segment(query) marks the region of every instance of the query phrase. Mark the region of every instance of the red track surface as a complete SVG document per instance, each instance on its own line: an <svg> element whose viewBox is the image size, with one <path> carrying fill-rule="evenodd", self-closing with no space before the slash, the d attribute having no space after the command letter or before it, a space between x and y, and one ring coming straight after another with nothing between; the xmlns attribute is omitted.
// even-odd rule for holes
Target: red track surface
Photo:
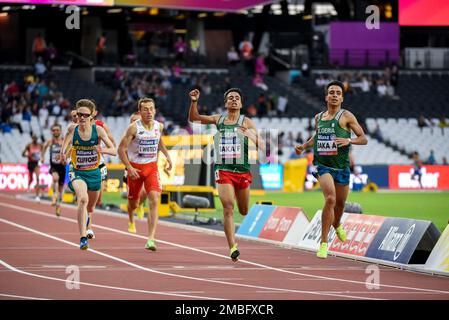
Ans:
<svg viewBox="0 0 449 320"><path fill-rule="evenodd" d="M272 245L240 240L241 261L234 263L229 259L225 237L186 228L180 225L160 222L157 232L158 251L151 252L144 249L146 234L146 221L137 221L138 235L127 233L127 217L110 215L100 212L94 214L93 223L96 239L90 241L90 249L86 251L79 250L79 238L75 207L63 207L61 219L54 215L54 208L47 203L38 203L17 198L13 195L2 193L0 199L0 299L158 299L249 299L253 300L296 299L449 299L449 278L433 276L384 267L380 267L380 289L367 289L365 282L369 274L365 273L368 264L335 257L324 260L317 259L314 253L281 248ZM75 265L80 269L79 289L68 289L66 280L70 275L66 271L67 266Z"/></svg>

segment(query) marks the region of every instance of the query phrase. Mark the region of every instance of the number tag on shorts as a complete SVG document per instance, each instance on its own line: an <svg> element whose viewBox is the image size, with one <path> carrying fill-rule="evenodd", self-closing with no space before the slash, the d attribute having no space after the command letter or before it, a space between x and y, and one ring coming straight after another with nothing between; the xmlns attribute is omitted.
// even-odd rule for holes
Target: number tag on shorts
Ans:
<svg viewBox="0 0 449 320"><path fill-rule="evenodd" d="M108 167L104 166L100 169L102 179L105 179L107 175L107 168Z"/></svg>
<svg viewBox="0 0 449 320"><path fill-rule="evenodd" d="M69 171L68 176L70 181L73 181L75 177L75 173L73 171Z"/></svg>
<svg viewBox="0 0 449 320"><path fill-rule="evenodd" d="M216 170L215 173L215 180L218 181L220 179L219 174L219 170Z"/></svg>

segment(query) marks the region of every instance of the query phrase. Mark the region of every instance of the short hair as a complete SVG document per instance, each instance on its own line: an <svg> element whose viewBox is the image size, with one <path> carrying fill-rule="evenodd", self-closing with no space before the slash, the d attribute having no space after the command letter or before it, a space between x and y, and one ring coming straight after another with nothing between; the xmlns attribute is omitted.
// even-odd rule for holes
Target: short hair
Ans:
<svg viewBox="0 0 449 320"><path fill-rule="evenodd" d="M325 90L325 95L329 94L328 93L328 89L332 86L338 86L342 89L342 93L344 93L345 89L344 88L344 84L340 81L336 80L334 80L330 82L326 85Z"/></svg>
<svg viewBox="0 0 449 320"><path fill-rule="evenodd" d="M96 106L94 101L90 99L81 99L76 102L76 108L77 110L82 107L84 107L88 108L91 112L92 113L96 110Z"/></svg>
<svg viewBox="0 0 449 320"><path fill-rule="evenodd" d="M149 98L142 98L138 100L137 106L139 111L140 111L141 105L142 103L146 103L148 102L153 103L153 104L156 109L156 104L154 100L155 99Z"/></svg>
<svg viewBox="0 0 449 320"><path fill-rule="evenodd" d="M227 99L227 95L232 92L237 92L240 96L242 103L243 101L243 96L242 91L238 88L231 88L227 90L224 94L224 101L225 103Z"/></svg>
<svg viewBox="0 0 449 320"><path fill-rule="evenodd" d="M58 127L61 129L62 129L62 128L61 124L58 123L54 123L51 127L51 128Z"/></svg>

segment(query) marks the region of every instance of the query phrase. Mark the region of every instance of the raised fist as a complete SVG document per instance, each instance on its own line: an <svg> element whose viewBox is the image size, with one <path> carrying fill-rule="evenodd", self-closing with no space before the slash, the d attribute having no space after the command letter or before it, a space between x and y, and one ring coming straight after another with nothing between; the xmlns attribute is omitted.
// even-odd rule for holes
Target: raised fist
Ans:
<svg viewBox="0 0 449 320"><path fill-rule="evenodd" d="M192 102L194 102L198 101L200 95L200 91L197 89L193 89L195 90L190 91L189 95L191 99Z"/></svg>

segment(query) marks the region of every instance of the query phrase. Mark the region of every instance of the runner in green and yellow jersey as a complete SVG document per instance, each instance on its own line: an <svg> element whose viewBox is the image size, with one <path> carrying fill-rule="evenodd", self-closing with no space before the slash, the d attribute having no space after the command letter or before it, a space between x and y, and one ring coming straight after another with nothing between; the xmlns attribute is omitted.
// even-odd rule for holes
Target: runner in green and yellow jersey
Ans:
<svg viewBox="0 0 449 320"><path fill-rule="evenodd" d="M93 211L98 198L101 186L101 175L99 167L100 161L100 154L107 154L115 156L117 151L104 129L92 123L93 119L93 113L96 108L95 104L92 100L84 99L80 99L76 104L78 123L73 126L69 126L67 136L67 141L71 143L71 148L64 144L61 153L61 161L65 164L69 151L71 156L71 161L69 169L69 188L76 193L78 204L78 222L80 234L80 249L84 250L88 249L88 229L89 231L88 213ZM100 146L101 141L105 142L106 148Z"/></svg>
<svg viewBox="0 0 449 320"><path fill-rule="evenodd" d="M325 200L324 207L322 213L322 225L321 244L316 256L323 259L327 258L328 240L328 235L331 225L335 228L338 238L342 241L346 241L346 233L340 222L344 209L349 190L350 167L349 150L351 144L366 145L367 141L363 130L356 118L351 112L342 108L344 85L339 81L332 81L326 87L325 95L325 100L327 104L327 110L320 113L315 116L315 126L316 132L306 143L296 146L295 150L297 154L301 154L303 150L313 147L314 153L314 159L313 163L317 168L317 178L320 184ZM351 132L354 132L357 138L351 139Z"/></svg>
<svg viewBox="0 0 449 320"><path fill-rule="evenodd" d="M250 194L249 189L252 179L248 154L248 138L261 150L265 152L265 142L257 131L256 127L253 121L240 114L242 107L242 94L239 88L231 88L224 93L224 102L227 113L208 116L199 114L197 107L200 92L196 89L190 92L191 103L189 113L189 121L204 124L214 124L217 128L217 133L214 140L215 149L215 179L217 186L219 196L223 206L224 218L224 229L230 250L230 256L233 261L237 261L240 254L235 238L235 228L233 216L234 212L234 204L236 201L240 214L247 215L249 208L249 198Z"/></svg>

